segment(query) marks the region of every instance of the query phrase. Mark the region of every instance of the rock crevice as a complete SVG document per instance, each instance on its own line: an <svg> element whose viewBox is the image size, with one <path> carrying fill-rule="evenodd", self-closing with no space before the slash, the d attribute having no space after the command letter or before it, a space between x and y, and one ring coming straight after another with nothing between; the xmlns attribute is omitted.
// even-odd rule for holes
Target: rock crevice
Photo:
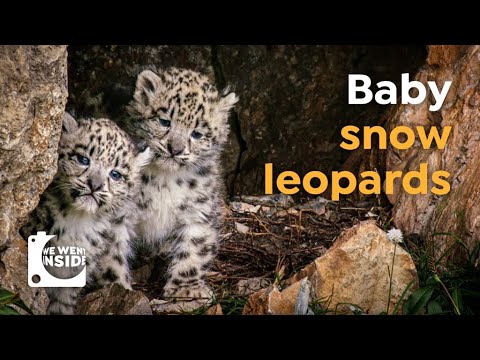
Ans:
<svg viewBox="0 0 480 360"><path fill-rule="evenodd" d="M237 158L234 162L234 166L233 173L225 174L230 196L235 195L235 183L240 172L242 157L243 153L247 150L247 143L243 137L240 122L237 111L233 109L230 116L230 125L231 131L236 142L235 146L230 145L230 148L238 148L237 153ZM219 88L223 90L227 85L221 64L218 58L218 45L212 45L211 50L212 57L211 61L215 76L216 82L218 84ZM232 156L227 149L226 157Z"/></svg>

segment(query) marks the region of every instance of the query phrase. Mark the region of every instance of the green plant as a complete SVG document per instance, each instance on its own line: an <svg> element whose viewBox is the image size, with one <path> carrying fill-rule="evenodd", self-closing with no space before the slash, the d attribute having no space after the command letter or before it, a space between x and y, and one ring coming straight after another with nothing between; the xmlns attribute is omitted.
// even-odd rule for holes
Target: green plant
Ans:
<svg viewBox="0 0 480 360"><path fill-rule="evenodd" d="M21 299L18 294L15 294L5 289L0 287L0 315L19 315L19 313L15 306L21 309L26 311L27 313L32 314L31 310L27 307Z"/></svg>
<svg viewBox="0 0 480 360"><path fill-rule="evenodd" d="M413 249L412 254L416 259L420 287L410 295L403 307L403 313L411 315L418 314L436 315L443 314L469 315L480 313L480 270L476 264L479 260L480 244L473 249L469 249L463 241L457 235L449 233L434 233L432 238L438 235L449 236L455 240L453 244L444 251L437 259L433 258L433 239L422 248ZM443 260L458 246L462 247L467 254L465 263L459 265ZM436 267L442 265L442 272L438 274Z"/></svg>
<svg viewBox="0 0 480 360"><path fill-rule="evenodd" d="M400 306L403 302L407 293L411 287L415 282L415 280L412 280L405 288L395 306L393 310L392 315L398 315L398 311L399 313ZM388 301L390 302L390 296Z"/></svg>
<svg viewBox="0 0 480 360"><path fill-rule="evenodd" d="M230 294L230 296L222 298L217 302L221 305L222 309L224 315L241 315L244 307L247 301L247 297L238 295Z"/></svg>

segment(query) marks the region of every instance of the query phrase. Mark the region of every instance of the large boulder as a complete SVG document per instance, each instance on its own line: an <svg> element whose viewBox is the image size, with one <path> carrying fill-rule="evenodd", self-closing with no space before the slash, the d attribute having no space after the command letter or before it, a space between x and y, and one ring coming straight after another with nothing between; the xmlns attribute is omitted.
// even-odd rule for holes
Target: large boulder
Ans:
<svg viewBox="0 0 480 360"><path fill-rule="evenodd" d="M477 204L480 200L480 184L477 179L480 166L480 121L480 46L430 46L426 65L416 74L416 79L424 84L428 81L435 81L440 89L448 79L453 82L442 108L436 112L428 111L434 97L428 94L426 101L418 105L399 105L389 123L390 129L396 126L423 126L427 129L434 125L438 127L453 126L445 150L435 148L425 149L417 141L411 149L399 151L393 148L388 149L386 164L388 170L399 170L405 172L419 169L420 163L427 163L429 175L438 170L447 170L450 174L451 192L441 197L430 193L426 195L410 195L404 191L398 181L394 194L389 197L393 205L393 216L396 225L407 233L419 234L423 237L434 240L437 255L441 254L456 241L453 235L434 235L438 233L449 233L458 237L471 249L478 244L480 237L480 208ZM465 258L465 250L459 245L450 255L450 260L461 260Z"/></svg>
<svg viewBox="0 0 480 360"><path fill-rule="evenodd" d="M57 170L57 148L61 130L62 119L67 98L67 55L66 46L0 46L0 285L19 294L28 306L38 313L45 312L46 299L44 291L27 286L26 265L27 251L17 231L24 223L28 215L37 205L41 194L50 183Z"/></svg>
<svg viewBox="0 0 480 360"><path fill-rule="evenodd" d="M322 306L326 312L343 313L352 313L351 306L368 314L393 313L397 303L400 313L402 303L418 286L418 280L415 266L411 257L400 245L396 245L388 239L387 234L375 225L375 222L370 220L358 224L343 232L327 252L286 281L287 287L281 292L275 285L259 291L250 296L244 309L244 314L293 314L297 313L302 301L306 304L308 297L302 300L302 289L310 289L310 302L316 302Z"/></svg>

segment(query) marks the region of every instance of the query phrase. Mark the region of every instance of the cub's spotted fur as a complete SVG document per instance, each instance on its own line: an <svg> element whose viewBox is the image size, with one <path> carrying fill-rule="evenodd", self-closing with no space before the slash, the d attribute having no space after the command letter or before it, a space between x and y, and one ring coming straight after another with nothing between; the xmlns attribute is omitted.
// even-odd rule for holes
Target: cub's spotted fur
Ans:
<svg viewBox="0 0 480 360"><path fill-rule="evenodd" d="M222 192L223 188L219 158L229 132L228 119L229 111L238 100L236 95L227 91L220 94L205 76L193 71L171 68L157 74L147 69L138 75L133 101L130 105L129 131L135 136L144 140L155 154L152 162L143 172L142 178L143 186L138 202L141 213L140 220L136 229L140 239L170 255L171 261L167 271L164 298L212 298L212 292L205 282L205 273L218 248L218 231L221 225Z"/></svg>
<svg viewBox="0 0 480 360"><path fill-rule="evenodd" d="M50 241L50 246L78 246L86 249L87 265L87 286L101 286L110 282L117 282L130 289L127 259L129 252L129 242L133 234L133 225L135 205L132 199L136 196L141 180L140 170L151 160L151 152L147 147L142 153L137 150L126 133L110 120L106 119L77 121L67 113L64 117L63 130L59 146L58 171L52 183L42 196L39 204L32 214L30 220L22 229L21 233L25 239L39 231L45 231L49 234L57 236ZM73 314L81 288L47 288L50 302L47 312L51 314ZM49 267L49 271L55 276L62 278L69 278L77 274L81 269Z"/></svg>

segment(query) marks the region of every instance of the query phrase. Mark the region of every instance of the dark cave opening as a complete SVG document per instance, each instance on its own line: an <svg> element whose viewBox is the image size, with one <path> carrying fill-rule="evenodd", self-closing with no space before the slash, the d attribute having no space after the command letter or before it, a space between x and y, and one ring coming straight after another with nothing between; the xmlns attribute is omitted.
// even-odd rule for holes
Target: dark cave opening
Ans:
<svg viewBox="0 0 480 360"><path fill-rule="evenodd" d="M348 74L367 74L374 84L380 81L391 81L399 86L401 73L410 73L411 78L426 61L427 45L395 46L339 45L313 46L309 45L247 46L175 46L72 46L68 46L69 96L67 109L81 116L111 117L114 121L124 115L126 105L132 96L136 75L145 67L158 69L173 66L193 69L206 74L220 89L230 84L240 98L231 117L231 135L224 154L224 172L229 194L261 194L264 190L264 164L272 162L279 171L292 170L302 176L315 169L327 173L345 167L356 172L360 156L340 148L342 126L353 124L359 127L381 125L387 120L389 107L373 101L365 105L348 105Z"/></svg>

